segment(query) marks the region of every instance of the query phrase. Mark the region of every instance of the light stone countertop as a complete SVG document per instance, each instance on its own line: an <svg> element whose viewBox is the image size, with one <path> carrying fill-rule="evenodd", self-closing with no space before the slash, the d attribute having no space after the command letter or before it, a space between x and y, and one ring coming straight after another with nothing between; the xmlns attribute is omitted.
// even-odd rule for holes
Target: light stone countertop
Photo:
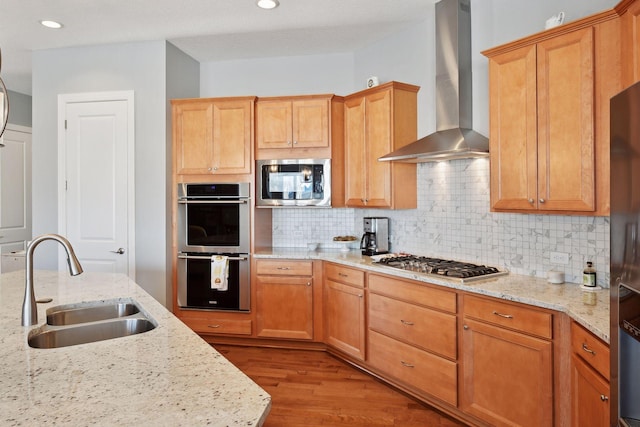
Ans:
<svg viewBox="0 0 640 427"><path fill-rule="evenodd" d="M85 273L72 278L65 272L35 271L35 298L52 297L54 302L38 305L38 326L46 321L45 309L56 305L100 300L133 298L158 325L154 330L135 335L92 343L53 349L34 349L27 345L28 332L37 326L21 327L21 309L24 292L24 271L0 274L0 426L68 425L73 426L99 425L104 426L148 425L159 426L261 426L265 420L272 404L268 394L136 284L125 276L105 273Z"/></svg>
<svg viewBox="0 0 640 427"><path fill-rule="evenodd" d="M305 248L274 248L267 250L261 250L254 253L254 258L299 259L315 259L329 261L360 268L370 271L425 282L468 292L480 294L566 313L605 342L609 343L610 327L610 294L608 289L586 291L581 289L580 284L566 283L560 285L548 283L545 279L528 276L510 274L491 279L463 284L457 281L390 267L373 263L370 257L361 255L359 250L344 252L333 250L309 251Z"/></svg>

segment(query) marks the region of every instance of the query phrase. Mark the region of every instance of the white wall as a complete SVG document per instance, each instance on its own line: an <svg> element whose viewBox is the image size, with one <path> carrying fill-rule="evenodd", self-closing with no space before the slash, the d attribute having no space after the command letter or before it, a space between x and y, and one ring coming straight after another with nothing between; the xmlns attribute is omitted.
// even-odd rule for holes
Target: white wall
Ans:
<svg viewBox="0 0 640 427"><path fill-rule="evenodd" d="M200 86L200 64L170 43L166 43L166 50L166 134L166 190L165 194L166 202L165 208L168 213L172 211L171 187L172 183L172 177L170 171L172 171L172 125L170 100L178 98L199 98ZM166 249L165 257L167 273L170 271L174 255L172 251L171 242L172 225L168 214L165 226L166 240ZM171 307L172 289L172 277L169 273L165 277L166 291L166 305Z"/></svg>
<svg viewBox="0 0 640 427"><path fill-rule="evenodd" d="M344 95L353 91L353 54L332 54L330 55L314 55L290 57L267 58L214 62L205 62L201 64L201 97L246 96L254 95L259 96L278 96L333 93L339 95Z"/></svg>
<svg viewBox="0 0 640 427"><path fill-rule="evenodd" d="M166 152L165 41L149 42L36 51L33 56L33 236L56 231L58 222L57 213L57 94L89 92L133 90L135 94L135 127L136 261L136 281L162 303L166 300L167 267L165 261L167 209L165 184L167 172L166 165ZM55 245L47 242L39 247L36 262L36 268L57 269Z"/></svg>
<svg viewBox="0 0 640 427"><path fill-rule="evenodd" d="M31 127L32 123L32 96L8 90L9 102L10 103L8 123L14 124L22 126Z"/></svg>

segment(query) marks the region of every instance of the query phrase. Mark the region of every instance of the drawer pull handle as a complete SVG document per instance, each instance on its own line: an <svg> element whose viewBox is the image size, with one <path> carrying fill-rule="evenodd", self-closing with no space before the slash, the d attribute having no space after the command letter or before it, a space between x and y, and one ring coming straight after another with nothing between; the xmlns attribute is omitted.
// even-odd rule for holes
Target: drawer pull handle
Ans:
<svg viewBox="0 0 640 427"><path fill-rule="evenodd" d="M290 267L277 267L278 270L290 270Z"/></svg>
<svg viewBox="0 0 640 427"><path fill-rule="evenodd" d="M601 401L605 402L609 400L608 396L605 395L601 395L600 397Z"/></svg>
<svg viewBox="0 0 640 427"><path fill-rule="evenodd" d="M505 318L509 319L513 319L513 315L505 314L500 313L494 310L492 313L495 315Z"/></svg>
<svg viewBox="0 0 640 427"><path fill-rule="evenodd" d="M344 273L338 273L338 276L343 277L348 277L348 275Z"/></svg>
<svg viewBox="0 0 640 427"><path fill-rule="evenodd" d="M585 352L589 353L594 356L596 355L596 352L588 347L586 343L584 343L582 344L582 348Z"/></svg>
<svg viewBox="0 0 640 427"><path fill-rule="evenodd" d="M410 368L414 368L415 366L415 365L402 361L399 362L405 367Z"/></svg>
<svg viewBox="0 0 640 427"><path fill-rule="evenodd" d="M400 319L401 323L405 325L412 326L414 325L414 322L407 321Z"/></svg>
<svg viewBox="0 0 640 427"><path fill-rule="evenodd" d="M217 328L220 328L221 325L217 324L218 325L208 325L208 328L215 328L213 329Z"/></svg>

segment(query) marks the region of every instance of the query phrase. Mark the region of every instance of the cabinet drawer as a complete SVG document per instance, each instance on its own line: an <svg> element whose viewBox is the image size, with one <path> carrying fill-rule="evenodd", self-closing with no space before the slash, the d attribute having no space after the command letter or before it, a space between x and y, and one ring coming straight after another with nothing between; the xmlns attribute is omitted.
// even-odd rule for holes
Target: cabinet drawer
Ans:
<svg viewBox="0 0 640 427"><path fill-rule="evenodd" d="M351 285L353 286L364 287L364 271L330 263L325 263L325 276L327 279Z"/></svg>
<svg viewBox="0 0 640 427"><path fill-rule="evenodd" d="M256 267L257 275L284 275L307 276L313 276L313 261L307 261L277 260L269 260L261 259L256 261Z"/></svg>
<svg viewBox="0 0 640 427"><path fill-rule="evenodd" d="M523 306L502 302L496 299L487 299L466 295L464 296L464 316L476 319L518 331L537 336L550 339L552 338L552 314L536 310Z"/></svg>
<svg viewBox="0 0 640 427"><path fill-rule="evenodd" d="M369 301L369 328L411 344L452 359L457 358L456 316L432 310L375 294L370 294Z"/></svg>
<svg viewBox="0 0 640 427"><path fill-rule="evenodd" d="M370 274L368 282L369 289L374 292L389 296L393 298L402 300L454 313L456 313L456 293L440 289L437 289L414 282L374 274Z"/></svg>
<svg viewBox="0 0 640 427"><path fill-rule="evenodd" d="M372 366L394 378L406 384L438 398L452 405L457 406L457 368L456 363L439 357L370 330L369 335L369 360Z"/></svg>
<svg viewBox="0 0 640 427"><path fill-rule="evenodd" d="M203 334L223 334L246 335L251 335L252 322L251 319L236 319L234 320L226 319L188 318L181 318L181 320L195 332Z"/></svg>
<svg viewBox="0 0 640 427"><path fill-rule="evenodd" d="M583 359L595 369L604 377L608 379L610 374L610 350L607 344L596 337L587 330L575 322L571 322L571 335L572 351L577 355Z"/></svg>

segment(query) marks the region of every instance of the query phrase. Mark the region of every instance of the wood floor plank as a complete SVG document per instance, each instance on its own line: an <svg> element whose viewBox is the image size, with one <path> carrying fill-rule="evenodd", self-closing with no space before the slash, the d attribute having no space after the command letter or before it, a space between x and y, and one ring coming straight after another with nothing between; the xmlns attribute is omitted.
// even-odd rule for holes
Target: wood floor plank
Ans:
<svg viewBox="0 0 640 427"><path fill-rule="evenodd" d="M216 349L270 394L272 398L272 408L264 427L309 426L325 427L346 425L356 427L398 426L407 427L459 427L463 424L401 393L370 376L324 352L220 345L215 345Z"/></svg>

